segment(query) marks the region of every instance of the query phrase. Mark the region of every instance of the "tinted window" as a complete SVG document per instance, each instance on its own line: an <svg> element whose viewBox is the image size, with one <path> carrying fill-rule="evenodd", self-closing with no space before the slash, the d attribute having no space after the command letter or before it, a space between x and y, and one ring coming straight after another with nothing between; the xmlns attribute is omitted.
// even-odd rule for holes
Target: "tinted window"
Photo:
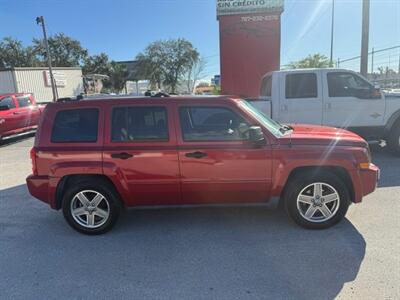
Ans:
<svg viewBox="0 0 400 300"><path fill-rule="evenodd" d="M18 99L17 100L19 104L19 107L27 107L31 105L30 97L28 96L20 96L16 98Z"/></svg>
<svg viewBox="0 0 400 300"><path fill-rule="evenodd" d="M67 110L59 111L56 115L54 123L52 132L51 141L57 143L80 142L97 142L98 124L98 109L89 109L79 109Z"/></svg>
<svg viewBox="0 0 400 300"><path fill-rule="evenodd" d="M271 96L272 84L272 76L268 76L263 79L261 89L261 96L265 96L269 97Z"/></svg>
<svg viewBox="0 0 400 300"><path fill-rule="evenodd" d="M7 106L9 109L14 108L15 108L15 104L13 98L11 97L6 97L2 99L0 99L0 106Z"/></svg>
<svg viewBox="0 0 400 300"><path fill-rule="evenodd" d="M368 98L372 87L368 82L364 80L360 77L355 74L344 72L341 73L339 72L336 73L332 72L327 74L328 83L329 97L359 97L364 98L362 97Z"/></svg>
<svg viewBox="0 0 400 300"><path fill-rule="evenodd" d="M316 74L310 73L306 74L290 74L286 75L286 81L285 92L286 98L313 98L317 97L317 79Z"/></svg>
<svg viewBox="0 0 400 300"><path fill-rule="evenodd" d="M218 140L222 141L233 140L247 140L248 136L247 131L249 126L243 118L227 108L217 107L185 107L180 109L180 119L184 141L213 141Z"/></svg>
<svg viewBox="0 0 400 300"><path fill-rule="evenodd" d="M157 140L168 140L169 137L168 132L167 112L165 107L121 107L113 109L112 122L112 141L134 141Z"/></svg>

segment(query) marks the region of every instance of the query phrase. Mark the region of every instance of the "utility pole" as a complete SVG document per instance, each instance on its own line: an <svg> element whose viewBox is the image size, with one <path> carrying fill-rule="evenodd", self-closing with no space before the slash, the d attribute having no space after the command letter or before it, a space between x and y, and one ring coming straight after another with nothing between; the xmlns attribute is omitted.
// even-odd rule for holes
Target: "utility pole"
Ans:
<svg viewBox="0 0 400 300"><path fill-rule="evenodd" d="M36 22L37 24L42 26L43 33L47 59L49 71L53 97L53 102L56 102L58 97L57 95L57 91L53 74L51 60L51 55L48 43L46 30L45 26L45 22L43 16L41 16L36 18Z"/></svg>
<svg viewBox="0 0 400 300"><path fill-rule="evenodd" d="M333 67L333 51L334 33L334 8L335 0L332 0L332 8L331 25L331 41L330 58L330 66Z"/></svg>
<svg viewBox="0 0 400 300"><path fill-rule="evenodd" d="M374 48L372 48L371 59L371 69L370 71L372 75L374 72Z"/></svg>
<svg viewBox="0 0 400 300"><path fill-rule="evenodd" d="M369 17L370 1L368 0L363 0L362 13L362 29L361 50L360 68L360 72L363 76L367 76L368 72L368 60L369 28Z"/></svg>
<svg viewBox="0 0 400 300"><path fill-rule="evenodd" d="M400 50L399 53L399 58L398 67L398 71L399 81L400 79Z"/></svg>

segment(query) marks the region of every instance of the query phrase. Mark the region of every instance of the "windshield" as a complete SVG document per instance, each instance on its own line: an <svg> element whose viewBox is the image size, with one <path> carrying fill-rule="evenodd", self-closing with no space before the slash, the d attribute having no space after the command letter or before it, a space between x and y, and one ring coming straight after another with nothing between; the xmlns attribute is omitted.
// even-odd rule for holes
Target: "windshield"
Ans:
<svg viewBox="0 0 400 300"><path fill-rule="evenodd" d="M253 106L250 102L243 100L239 103L241 107L248 112L258 120L259 120L261 124L265 127L273 134L277 137L279 137L283 136L286 131L285 127L268 117L262 112Z"/></svg>

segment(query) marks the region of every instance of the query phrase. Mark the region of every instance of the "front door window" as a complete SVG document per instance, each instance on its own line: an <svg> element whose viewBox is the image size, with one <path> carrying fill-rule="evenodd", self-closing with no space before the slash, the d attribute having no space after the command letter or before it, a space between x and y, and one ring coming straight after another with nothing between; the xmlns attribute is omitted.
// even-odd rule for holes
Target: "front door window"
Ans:
<svg viewBox="0 0 400 300"><path fill-rule="evenodd" d="M248 140L248 134L249 124L240 116L229 109L221 107L182 107L179 112L180 116L183 137L184 141L233 141Z"/></svg>

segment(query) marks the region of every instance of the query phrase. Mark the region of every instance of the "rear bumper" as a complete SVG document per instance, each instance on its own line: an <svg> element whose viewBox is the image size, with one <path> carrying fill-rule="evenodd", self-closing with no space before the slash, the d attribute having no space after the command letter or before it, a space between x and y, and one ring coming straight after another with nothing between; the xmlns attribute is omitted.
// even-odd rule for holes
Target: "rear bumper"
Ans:
<svg viewBox="0 0 400 300"><path fill-rule="evenodd" d="M26 179L28 189L31 195L40 200L50 205L54 210L56 207L56 190L58 182L58 178L54 178L46 176L41 176L29 175Z"/></svg>
<svg viewBox="0 0 400 300"><path fill-rule="evenodd" d="M355 174L353 174L354 179L353 180L355 193L355 197L354 202L361 202L363 197L373 192L376 188L378 182L380 178L380 169L375 165L371 163L367 169L362 169L355 171Z"/></svg>

